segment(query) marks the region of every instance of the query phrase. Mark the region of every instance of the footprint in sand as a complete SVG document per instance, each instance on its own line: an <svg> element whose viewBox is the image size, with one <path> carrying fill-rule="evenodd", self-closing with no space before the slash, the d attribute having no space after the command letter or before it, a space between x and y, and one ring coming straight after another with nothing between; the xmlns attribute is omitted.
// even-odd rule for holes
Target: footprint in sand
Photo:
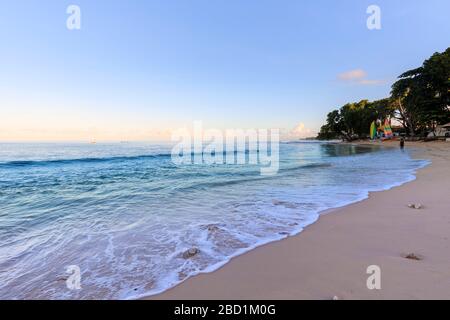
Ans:
<svg viewBox="0 0 450 320"><path fill-rule="evenodd" d="M410 254L402 255L405 259L413 260L418 261L424 260L422 259L424 258L420 255L418 255L414 253L408 253Z"/></svg>

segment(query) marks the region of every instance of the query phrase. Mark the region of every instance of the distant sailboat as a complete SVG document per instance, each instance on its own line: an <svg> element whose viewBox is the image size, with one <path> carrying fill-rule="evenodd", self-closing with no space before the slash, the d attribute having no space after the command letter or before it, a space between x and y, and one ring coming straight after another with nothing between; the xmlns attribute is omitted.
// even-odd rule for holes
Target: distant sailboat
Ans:
<svg viewBox="0 0 450 320"><path fill-rule="evenodd" d="M371 123L370 130L370 137L373 141L376 138L377 134L377 130L375 122L374 121Z"/></svg>
<svg viewBox="0 0 450 320"><path fill-rule="evenodd" d="M384 130L384 134L386 139L389 139L393 137L393 132L388 119L385 120Z"/></svg>

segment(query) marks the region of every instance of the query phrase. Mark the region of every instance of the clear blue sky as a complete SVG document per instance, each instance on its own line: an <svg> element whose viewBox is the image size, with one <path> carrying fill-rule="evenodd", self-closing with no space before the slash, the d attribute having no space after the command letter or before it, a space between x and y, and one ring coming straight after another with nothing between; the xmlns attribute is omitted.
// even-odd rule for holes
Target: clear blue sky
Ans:
<svg viewBox="0 0 450 320"><path fill-rule="evenodd" d="M434 52L444 50L450 45L449 0L371 0L310 1L240 0L133 0L123 1L89 0L0 1L0 140L40 140L109 139L129 140L164 137L170 129L189 124L194 120L202 120L205 127L234 128L282 128L289 130L302 123L313 132L317 131L330 110L351 101L386 97L395 78L404 71L418 66ZM66 9L71 3L81 7L81 30L69 31L66 27ZM367 6L375 4L381 8L382 30L371 30L366 28Z"/></svg>

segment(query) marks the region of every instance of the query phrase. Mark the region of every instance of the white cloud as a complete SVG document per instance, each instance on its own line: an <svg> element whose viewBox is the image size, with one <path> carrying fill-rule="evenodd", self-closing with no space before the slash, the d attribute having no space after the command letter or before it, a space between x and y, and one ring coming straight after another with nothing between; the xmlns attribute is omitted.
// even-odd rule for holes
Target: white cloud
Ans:
<svg viewBox="0 0 450 320"><path fill-rule="evenodd" d="M385 83L385 81L383 80L375 80L363 79L358 81L358 84L365 85L380 85Z"/></svg>
<svg viewBox="0 0 450 320"><path fill-rule="evenodd" d="M286 135L286 139L293 140L298 139L302 139L310 137L315 136L315 133L310 129L306 127L304 123L300 122L296 127L289 131Z"/></svg>

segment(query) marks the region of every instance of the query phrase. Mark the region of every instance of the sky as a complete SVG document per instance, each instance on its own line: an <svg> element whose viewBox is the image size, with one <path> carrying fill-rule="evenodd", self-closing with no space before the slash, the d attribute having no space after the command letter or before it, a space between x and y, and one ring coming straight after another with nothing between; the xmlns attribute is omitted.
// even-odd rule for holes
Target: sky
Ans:
<svg viewBox="0 0 450 320"><path fill-rule="evenodd" d="M310 0L130 0L126 1L86 0L0 0L0 141L99 141L168 140L172 131L201 120L205 128L279 128L285 135L295 137L314 136L324 122L328 112L350 102L366 99L373 100L387 97L393 82L402 72L417 67L434 52L442 52L450 45L449 0L339 0ZM369 30L366 23L368 6L374 4L381 8L381 30ZM81 30L69 30L66 25L69 15L66 11L69 5L78 5L81 11Z"/></svg>

